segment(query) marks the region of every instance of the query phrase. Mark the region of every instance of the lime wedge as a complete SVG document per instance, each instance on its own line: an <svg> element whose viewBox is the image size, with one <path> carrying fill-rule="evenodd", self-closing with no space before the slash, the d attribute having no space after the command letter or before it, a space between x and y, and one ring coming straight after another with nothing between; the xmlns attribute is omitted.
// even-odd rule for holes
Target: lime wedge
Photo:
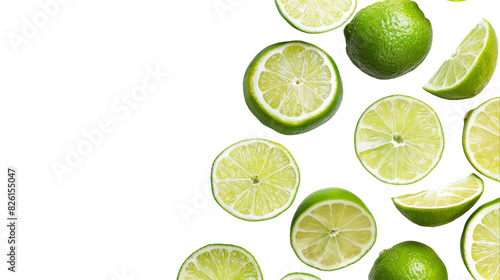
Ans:
<svg viewBox="0 0 500 280"><path fill-rule="evenodd" d="M463 146L465 154L469 161L476 170L485 176L500 182L500 96L489 100L467 114L464 127L463 136Z"/></svg>
<svg viewBox="0 0 500 280"><path fill-rule="evenodd" d="M322 0L308 1L286 0L275 0L276 5L283 18L291 25L298 30L308 33L320 33L332 30L341 26L351 17L355 10L356 6L356 0Z"/></svg>
<svg viewBox="0 0 500 280"><path fill-rule="evenodd" d="M480 93L490 80L495 70L498 56L498 44L495 32L490 23L483 19L479 23L463 40L451 57L443 63L439 69L423 88L427 91L442 98L449 99L462 99L471 98Z"/></svg>
<svg viewBox="0 0 500 280"><path fill-rule="evenodd" d="M321 280L321 279L313 275L305 273L291 273L280 279L283 280Z"/></svg>
<svg viewBox="0 0 500 280"><path fill-rule="evenodd" d="M238 246L222 244L212 244L203 247L196 251L187 258L181 267L176 280L199 280L203 279L210 280L236 279L240 280L262 280L263 278L259 265L253 256L246 250Z"/></svg>
<svg viewBox="0 0 500 280"><path fill-rule="evenodd" d="M500 280L500 198L498 198L481 206L473 213L466 223L461 239L461 254L464 262L471 275L477 280L483 279L488 280Z"/></svg>
<svg viewBox="0 0 500 280"><path fill-rule="evenodd" d="M329 120L335 113L340 105L342 97L342 86L338 70L332 58L325 52L314 45L298 41L277 43L266 48L257 55L247 69L244 80L244 94L247 105L251 112L265 125L283 134L298 134L314 129Z"/></svg>
<svg viewBox="0 0 500 280"><path fill-rule="evenodd" d="M249 139L234 144L225 149L215 160L212 167L212 174L211 179L214 198L221 207L234 216L243 220L254 221L266 220L276 217L290 207L294 199L299 186L300 179L299 170L291 154L282 145L263 139Z"/></svg>
<svg viewBox="0 0 500 280"><path fill-rule="evenodd" d="M444 146L444 137L438 116L430 107L421 101L407 96L394 95L386 97L375 102L363 113L358 122L355 134L355 148L357 156L365 169L378 179L384 182L394 184L411 184L421 179L430 173L440 160Z"/></svg>
<svg viewBox="0 0 500 280"><path fill-rule="evenodd" d="M484 188L483 182L476 174L472 174L467 177L437 190L430 190L424 191L414 194L403 195L392 199L397 209L407 218L414 223L423 226L433 227L442 225L451 222L459 217L469 210L477 201L482 195Z"/></svg>
<svg viewBox="0 0 500 280"><path fill-rule="evenodd" d="M354 194L346 190L338 188L327 188L312 193L300 204L293 218L291 229L291 246L300 260L310 266L322 270L335 270L345 267L358 261L369 251L375 242L376 236L376 226L374 218L364 203Z"/></svg>

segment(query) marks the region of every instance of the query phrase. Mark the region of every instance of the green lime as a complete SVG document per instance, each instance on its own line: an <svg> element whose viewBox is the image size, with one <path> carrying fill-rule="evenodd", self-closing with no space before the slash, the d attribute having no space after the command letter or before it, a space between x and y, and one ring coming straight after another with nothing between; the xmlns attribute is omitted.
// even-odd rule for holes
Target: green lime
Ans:
<svg viewBox="0 0 500 280"><path fill-rule="evenodd" d="M191 254L185 261L181 267L176 280L193 280L206 279L221 280L225 279L244 280L262 280L263 278L259 265L251 253L240 247L232 245L220 244L212 244L203 247Z"/></svg>
<svg viewBox="0 0 500 280"><path fill-rule="evenodd" d="M349 191L338 188L326 188L315 192L306 197L299 206L292 220L290 237L293 250L301 261L310 266L322 270L336 270L355 263L369 251L375 242L376 238L376 223L371 213L361 199Z"/></svg>
<svg viewBox="0 0 500 280"><path fill-rule="evenodd" d="M329 120L335 113L339 107L342 99L342 84L337 67L333 60L326 52L311 44L299 41L293 41L274 44L261 51L248 66L244 79L244 95L246 103L251 112L265 125L283 134L298 134L314 129Z"/></svg>
<svg viewBox="0 0 500 280"><path fill-rule="evenodd" d="M308 33L320 33L329 31L339 27L345 23L350 18L354 12L356 7L356 0L327 0L303 1L275 0L276 5L282 17L291 25L298 30Z"/></svg>
<svg viewBox="0 0 500 280"><path fill-rule="evenodd" d="M396 207L404 216L417 225L432 227L443 225L453 221L469 210L477 201L482 195L484 188L483 182L476 174L472 174L467 177L437 190L429 190L420 192L416 194L409 194L396 197L392 199Z"/></svg>
<svg viewBox="0 0 500 280"><path fill-rule="evenodd" d="M373 176L384 182L394 184L411 184L427 176L437 164L441 158L444 147L444 137L438 116L428 105L419 100L406 96L394 95L380 99L373 104L363 113L358 122L355 134L355 148L357 156L362 164Z"/></svg>
<svg viewBox="0 0 500 280"><path fill-rule="evenodd" d="M352 62L363 72L375 78L382 79L392 79L403 75L413 70L422 63L431 48L433 31L431 24L415 2L408 0L386 0L377 2L362 9L356 14L351 22L344 29L347 53Z"/></svg>
<svg viewBox="0 0 500 280"><path fill-rule="evenodd" d="M498 44L495 32L490 23L483 19L479 23L463 40L451 57L451 58L445 61L438 70L423 88L427 91L439 97L447 99L462 99L471 98L480 93L490 80L495 70L498 56Z"/></svg>
<svg viewBox="0 0 500 280"><path fill-rule="evenodd" d="M233 216L247 221L259 221L274 218L290 207L298 189L300 180L299 169L292 156L285 147L277 143L262 139L248 139L234 144L225 149L215 160L212 167L211 179L213 196L219 205Z"/></svg>
<svg viewBox="0 0 500 280"><path fill-rule="evenodd" d="M481 206L473 213L467 221L464 228L461 239L461 252L462 258L470 274L477 280L500 280L500 198L498 198Z"/></svg>
<svg viewBox="0 0 500 280"><path fill-rule="evenodd" d="M476 170L485 176L500 182L500 97L496 97L487 101L468 113L465 119L465 123L463 133L463 140L462 144L466 156L469 161Z"/></svg>
<svg viewBox="0 0 500 280"><path fill-rule="evenodd" d="M448 280L447 269L442 261L433 249L423 243L412 241L407 241L398 244L389 249L382 251L376 260L369 274L369 280Z"/></svg>
<svg viewBox="0 0 500 280"><path fill-rule="evenodd" d="M283 280L321 280L321 279L313 275L305 273L291 273L280 279Z"/></svg>

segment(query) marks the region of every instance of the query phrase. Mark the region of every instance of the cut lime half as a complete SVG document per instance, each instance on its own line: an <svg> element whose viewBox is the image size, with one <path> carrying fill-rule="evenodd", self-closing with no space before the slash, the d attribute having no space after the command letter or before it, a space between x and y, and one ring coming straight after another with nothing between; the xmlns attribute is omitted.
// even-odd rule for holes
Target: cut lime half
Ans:
<svg viewBox="0 0 500 280"><path fill-rule="evenodd" d="M476 174L472 174L467 177L446 186L437 190L430 190L424 191L414 194L409 194L396 197L392 199L397 209L407 218L414 223L423 226L433 227L443 225L453 221L469 210L477 201L482 195L484 188L483 182Z"/></svg>
<svg viewBox="0 0 500 280"><path fill-rule="evenodd" d="M477 280L500 280L500 198L498 198L481 206L472 214L466 223L461 239L461 250L462 258L471 275Z"/></svg>
<svg viewBox="0 0 500 280"><path fill-rule="evenodd" d="M445 61L438 70L423 88L427 91L442 98L449 99L460 99L471 98L480 93L490 80L495 70L498 56L498 44L495 32L490 23L483 19L479 23L463 40L451 57L451 58Z"/></svg>
<svg viewBox="0 0 500 280"><path fill-rule="evenodd" d="M305 273L291 273L280 279L283 280L321 280L321 279L313 275Z"/></svg>
<svg viewBox="0 0 500 280"><path fill-rule="evenodd" d="M317 269L329 271L339 269L355 263L369 251L375 242L376 238L376 226L374 218L364 203L354 194L346 190L338 188L327 188L312 193L300 204L293 218L291 229L291 245L299 259L306 264Z"/></svg>
<svg viewBox="0 0 500 280"><path fill-rule="evenodd" d="M311 44L299 41L294 41L274 44L266 48L257 55L248 67L244 79L244 95L247 106L260 122L278 132L289 135L303 133L313 129L328 121L335 113L340 105L342 97L342 85L338 70L333 60L326 52Z"/></svg>
<svg viewBox="0 0 500 280"><path fill-rule="evenodd" d="M300 179L299 170L292 156L285 147L277 143L262 139L248 139L234 144L224 150L213 162L211 179L213 195L218 204L229 213L238 218L250 221L257 221L270 219L276 217L290 207L294 199L299 186Z"/></svg>
<svg viewBox="0 0 500 280"><path fill-rule="evenodd" d="M380 99L373 104L363 113L358 122L355 134L355 148L357 156L365 169L378 179L384 182L394 184L411 184L427 176L440 160L444 147L444 137L438 116L428 105L419 100L406 96L394 95Z"/></svg>
<svg viewBox="0 0 500 280"><path fill-rule="evenodd" d="M286 21L295 28L306 33L320 33L329 31L337 28L343 25L353 14L356 8L356 0L317 0L313 1L293 0L274 0L279 11L279 12Z"/></svg>
<svg viewBox="0 0 500 280"><path fill-rule="evenodd" d="M484 103L477 108L469 112L466 117L463 134L463 146L466 157L476 170L485 176L500 182L500 96L489 100Z"/></svg>
<svg viewBox="0 0 500 280"><path fill-rule="evenodd" d="M185 261L181 267L176 280L223 280L227 279L250 280L262 280L263 278L259 265L253 256L246 250L238 246L222 244L212 244L203 247L196 251L190 256Z"/></svg>

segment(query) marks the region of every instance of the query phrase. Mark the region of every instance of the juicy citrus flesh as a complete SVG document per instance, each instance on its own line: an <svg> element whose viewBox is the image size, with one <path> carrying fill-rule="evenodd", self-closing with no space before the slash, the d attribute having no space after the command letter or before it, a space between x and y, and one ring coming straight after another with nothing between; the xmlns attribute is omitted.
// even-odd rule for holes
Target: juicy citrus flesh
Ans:
<svg viewBox="0 0 500 280"><path fill-rule="evenodd" d="M265 59L256 75L258 88L258 98L264 102L268 110L279 117L291 121L303 119L314 114L316 110L324 108L332 98L334 94L332 91L335 77L335 71L327 58L316 48L296 43L291 43L279 48L269 54Z"/></svg>
<svg viewBox="0 0 500 280"><path fill-rule="evenodd" d="M287 21L295 27L302 31L314 33L325 32L342 25L352 14L356 5L356 1L348 0L318 0L314 1L294 0L275 0L280 11Z"/></svg>
<svg viewBox="0 0 500 280"><path fill-rule="evenodd" d="M500 98L494 98L480 106L472 112L466 124L464 148L468 158L476 169L483 174L498 181L500 180Z"/></svg>
<svg viewBox="0 0 500 280"><path fill-rule="evenodd" d="M239 218L251 220L260 220L274 217L290 206L295 196L299 182L299 172L294 160L287 150L280 145L266 140L258 139L251 139L234 144L224 151L215 161L212 176L212 183L215 198L222 207Z"/></svg>
<svg viewBox="0 0 500 280"><path fill-rule="evenodd" d="M435 90L452 87L457 84L465 78L476 62L486 43L488 36L488 27L484 20L474 28L463 40L451 57L451 58L445 61L429 81L425 87Z"/></svg>
<svg viewBox="0 0 500 280"><path fill-rule="evenodd" d="M199 250L188 258L181 268L178 278L178 280L205 280L224 279L247 280L261 280L262 276L258 265L252 256L246 251L241 248L229 245L210 245Z"/></svg>
<svg viewBox="0 0 500 280"><path fill-rule="evenodd" d="M466 245L462 244L462 253L465 257L466 264L469 270L476 279L500 280L500 199L497 199L492 205L472 214L472 220L467 222L465 232L465 239ZM465 242L463 237L462 242Z"/></svg>
<svg viewBox="0 0 500 280"><path fill-rule="evenodd" d="M319 278L313 275L305 273L291 273L280 279L283 280L320 280Z"/></svg>
<svg viewBox="0 0 500 280"><path fill-rule="evenodd" d="M306 260L309 265L325 270L331 270L343 267L361 258L374 242L375 230L375 224L371 216L363 209L352 203L344 201L329 201L318 204L303 215L296 224L296 229L293 237L297 253L301 259Z"/></svg>
<svg viewBox="0 0 500 280"><path fill-rule="evenodd" d="M437 190L428 190L420 192L416 194L409 194L401 196L395 198L395 202L409 207L418 208L442 208L459 205L482 193L483 187L483 183L481 179L474 175L471 175L461 180L457 181Z"/></svg>
<svg viewBox="0 0 500 280"><path fill-rule="evenodd" d="M394 184L409 184L419 180L427 175L439 161L444 145L444 140L440 122L434 111L424 103L415 99L403 96L390 96L376 102L367 109L360 119L355 135L356 151L361 162L368 171L381 181Z"/></svg>

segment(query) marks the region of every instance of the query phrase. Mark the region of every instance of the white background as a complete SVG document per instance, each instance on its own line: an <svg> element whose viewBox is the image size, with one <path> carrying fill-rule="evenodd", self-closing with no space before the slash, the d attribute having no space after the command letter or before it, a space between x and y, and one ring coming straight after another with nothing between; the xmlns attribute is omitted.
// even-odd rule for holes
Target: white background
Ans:
<svg viewBox="0 0 500 280"><path fill-rule="evenodd" d="M0 162L1 172L11 165L19 169L19 228L18 273L7 273L5 262L7 229L3 218L0 227L0 279L95 279L118 280L175 279L182 262L196 249L210 243L228 243L244 247L255 256L266 279L279 279L291 271L305 271L326 279L365 279L380 251L406 240L420 241L434 248L446 264L451 280L471 279L460 257L459 240L465 221L476 207L500 196L500 183L484 177L485 192L474 208L450 224L435 228L423 228L411 223L396 210L389 197L442 186L475 172L465 157L461 145L462 119L466 112L500 93L500 71L496 72L488 87L474 99L460 101L449 101L435 97L421 88L471 29L484 17L500 31L499 4L497 0L473 0L457 3L441 0L417 2L433 25L434 39L428 58L414 71L395 80L381 81L365 75L350 62L346 54L343 27L324 34L312 35L295 30L279 14L273 1L227 0L170 1L148 0L124 1L68 0L44 24L41 6L37 0L0 1L0 111L1 135ZM276 42L296 39L310 42L326 50L337 63L344 85L344 98L338 112L328 123L310 132L295 136L280 135L260 124L245 106L242 89L243 74L250 61L261 49ZM354 129L359 116L372 102L391 94L406 94L420 99L435 109L441 119L446 139L442 160L431 174L421 181L409 186L393 186L379 182L362 167L355 155L353 144ZM282 143L294 156L301 170L302 180L296 199L290 209L275 219L263 222L247 222L236 219L218 206L209 192L211 164L220 151L234 142L251 137L262 137ZM367 204L377 221L378 237L373 249L356 264L334 272L321 272L303 265L294 254L289 244L289 226L296 207L311 192L324 187L342 187L354 192ZM84 157L59 178L53 170L54 164L66 164L67 152L86 141L83 132L97 129L100 122L108 118L114 128ZM113 109L149 76L147 69L158 68L170 74L126 115ZM27 20L33 22L33 16L41 16L42 25L19 45L12 44L10 37L21 35ZM6 190L2 188L1 218L6 216ZM228 11L215 10L214 4L231 5ZM375 1L360 0L356 11Z"/></svg>

